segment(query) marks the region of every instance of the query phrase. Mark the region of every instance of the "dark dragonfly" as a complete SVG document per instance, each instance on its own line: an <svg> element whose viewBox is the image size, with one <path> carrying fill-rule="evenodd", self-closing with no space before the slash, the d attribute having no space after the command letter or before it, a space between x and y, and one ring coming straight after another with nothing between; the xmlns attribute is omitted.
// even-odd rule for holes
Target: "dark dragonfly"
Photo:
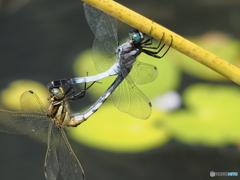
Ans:
<svg viewBox="0 0 240 180"><path fill-rule="evenodd" d="M79 94L73 95L74 91L71 86L64 94L63 88L55 88L51 89L51 95L49 98L50 104L48 108L49 109L45 109L42 103L36 94L32 91L28 91L22 94L20 100L22 111L13 112L13 111L0 110L0 131L9 133L22 134L33 134L44 142L48 144L45 160L44 167L45 176L47 180L56 180L59 170L64 180L84 180L85 178L83 169L81 165L73 151L69 143L64 131L64 127L76 126L76 124L71 122L70 111L68 105L68 101L74 100L80 98L84 96L85 92L91 85L87 89L85 84L85 88Z"/></svg>
<svg viewBox="0 0 240 180"><path fill-rule="evenodd" d="M152 65L140 62L136 60L137 56L143 52L155 58L162 58L168 51L171 46L171 44L161 56L157 54L164 48L165 44L161 45L161 40L156 48L152 46L152 37L146 38L143 33L135 29L130 31L130 40L122 45L118 46L117 25L117 20L103 12L85 3L84 2L85 15L89 25L95 36L92 52L93 59L96 69L101 73L95 76L85 77L58 80L50 82L48 85L49 89L56 87L63 86L67 84L77 84L85 81L96 80L114 75L118 75L118 80L115 81L119 85L112 84L115 88L109 88L106 92L108 95L112 93L114 105L120 110L138 118L145 119L149 117L151 113L151 103L141 90L135 84L145 84L153 81L157 76L157 68ZM118 81L122 78L121 84ZM106 97L106 93L102 96Z"/></svg>

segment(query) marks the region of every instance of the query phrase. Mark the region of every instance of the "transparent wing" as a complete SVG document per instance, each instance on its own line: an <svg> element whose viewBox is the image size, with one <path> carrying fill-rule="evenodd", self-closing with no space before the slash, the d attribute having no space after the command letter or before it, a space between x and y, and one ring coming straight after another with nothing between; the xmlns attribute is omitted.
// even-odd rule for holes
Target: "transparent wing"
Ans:
<svg viewBox="0 0 240 180"><path fill-rule="evenodd" d="M115 63L116 63L116 58L117 58L115 53L110 51L112 51L111 49L106 50L106 46L100 44L102 43L97 39L95 39L94 42L92 49L92 57L95 67L96 68L98 72L103 72L107 70ZM116 47L115 45L114 47ZM109 50L109 52L107 51Z"/></svg>
<svg viewBox="0 0 240 180"><path fill-rule="evenodd" d="M44 166L45 176L47 180L56 180L58 172L59 172L59 167L58 154L57 150L59 146L61 139L60 133L58 128L56 127L55 126L54 122L50 122L52 123L49 123L48 136L48 146L45 158L45 162Z"/></svg>
<svg viewBox="0 0 240 180"><path fill-rule="evenodd" d="M95 36L99 41L104 42L106 39L109 40L105 37L110 37L108 38L113 39L115 40L110 42L116 42L118 41L117 36L117 20L113 17L94 7L86 3L83 4L84 7L86 19L89 25ZM105 42L104 45L109 46L107 47L112 48L111 45L113 45L108 43L108 42Z"/></svg>
<svg viewBox="0 0 240 180"><path fill-rule="evenodd" d="M118 45L117 28L117 20L111 16L85 3L84 4L85 15L88 23L95 36L92 52L93 59L96 69L100 72L106 71L108 69L116 62L115 52Z"/></svg>
<svg viewBox="0 0 240 180"><path fill-rule="evenodd" d="M47 180L56 180L59 169L64 180L84 180L84 173L82 168L71 147L63 130L63 129L58 128L55 124L52 123L49 130L49 139L48 148L45 160L45 175Z"/></svg>
<svg viewBox="0 0 240 180"><path fill-rule="evenodd" d="M62 176L64 180L84 180L84 173L81 165L80 164L71 147L63 130L57 126L53 123L51 123L49 127L49 136L48 147L45 160L45 175L47 180L56 180L58 172L60 171Z"/></svg>
<svg viewBox="0 0 240 180"><path fill-rule="evenodd" d="M112 95L114 104L120 111L127 113L134 117L142 119L146 119L150 116L151 112L151 104L147 97L144 94L137 86L133 84L129 84L125 79L115 90Z"/></svg>
<svg viewBox="0 0 240 180"><path fill-rule="evenodd" d="M27 91L23 93L20 99L21 106L23 111L34 112L40 112L44 113L46 112L44 107L41 101L37 95L32 91Z"/></svg>
<svg viewBox="0 0 240 180"><path fill-rule="evenodd" d="M25 134L29 133L33 134L38 138L45 142L47 142L47 135L49 120L44 111L43 112L43 107L40 100L39 99L36 95L28 92L25 92L21 97L21 101L22 107L24 111L19 111L15 112L3 110L0 110L0 131L9 133L20 134Z"/></svg>
<svg viewBox="0 0 240 180"><path fill-rule="evenodd" d="M21 111L17 112L13 112L4 110L0 110L0 131L9 133L20 134L26 134L31 132L34 133L39 133L36 131L42 131L42 133L46 133L46 131L48 124L49 120L47 119L46 115L42 113L22 112Z"/></svg>
<svg viewBox="0 0 240 180"><path fill-rule="evenodd" d="M71 147L65 134L63 129L61 129L61 139L59 147L59 162L60 166L61 174L64 180L84 180L85 178L84 172L82 167L76 156L73 151Z"/></svg>
<svg viewBox="0 0 240 180"><path fill-rule="evenodd" d="M144 84L149 83L155 80L156 79L158 74L157 67L150 64L143 63L138 61L135 61L133 65L133 67L130 73L129 74L131 77L133 83L136 84Z"/></svg>

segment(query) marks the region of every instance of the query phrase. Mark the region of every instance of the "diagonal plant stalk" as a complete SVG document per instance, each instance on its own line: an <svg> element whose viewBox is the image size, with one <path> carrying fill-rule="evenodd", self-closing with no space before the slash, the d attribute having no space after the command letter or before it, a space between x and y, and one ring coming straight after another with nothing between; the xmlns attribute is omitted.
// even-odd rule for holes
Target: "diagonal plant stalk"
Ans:
<svg viewBox="0 0 240 180"><path fill-rule="evenodd" d="M175 33L145 17L125 7L114 1L110 0L81 0L109 14L114 17L135 28L149 35L151 30L151 36L157 40L161 40L164 32L164 39L162 40L164 43L169 45L171 41L171 35L173 39L172 47L176 50L182 53L217 72L232 81L239 85L240 85L240 69L226 61L207 51L193 43Z"/></svg>

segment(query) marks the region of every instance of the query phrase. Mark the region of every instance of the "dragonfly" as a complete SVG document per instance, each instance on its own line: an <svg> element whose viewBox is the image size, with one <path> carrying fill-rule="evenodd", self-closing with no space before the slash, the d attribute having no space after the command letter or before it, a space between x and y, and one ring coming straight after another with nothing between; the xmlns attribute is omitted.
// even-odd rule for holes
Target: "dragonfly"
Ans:
<svg viewBox="0 0 240 180"><path fill-rule="evenodd" d="M72 114L71 118L71 122L72 126L77 126L88 119L90 116L94 114L107 99L114 91L124 79L125 78L121 75L118 75L114 82L109 87L101 97L87 110L85 112L81 113ZM74 98L74 100L76 99L78 98ZM79 95L74 95L77 96Z"/></svg>
<svg viewBox="0 0 240 180"><path fill-rule="evenodd" d="M136 59L139 54L143 53L156 58L163 58L170 48L172 43L172 40L166 51L161 56L157 54L164 48L165 44L161 45L161 40L156 48L152 46L152 37L146 39L145 34L135 29L131 30L129 34L130 36L130 40L123 44L117 47L118 43L117 28L117 20L103 12L85 3L84 2L85 15L89 25L95 36L92 52L93 59L96 69L101 73L95 76L64 79L56 80L49 83L48 88L63 86L67 84L76 84L88 81L97 80L114 75L118 75L120 77L114 82L119 82L122 77L123 79L117 86L113 82L112 86L115 86L115 89L111 88L113 92L110 92L112 94L114 105L121 111L129 114L137 118L146 119L151 115L151 103L145 95L135 84L145 84L151 82L157 78L157 68L152 65L140 62ZM109 93L109 89L105 92Z"/></svg>
<svg viewBox="0 0 240 180"><path fill-rule="evenodd" d="M43 105L38 96L32 91L27 91L20 96L20 100L22 111L16 111L18 112L4 110L0 110L0 131L9 133L20 134L32 134L44 142L48 145L46 154L45 159L44 168L45 176L47 180L56 180L59 170L64 180L85 180L85 175L82 167L71 147L65 134L64 129L66 127L75 127L76 125L72 123L71 118L70 109L69 111L68 101L75 100L81 98L85 95L86 90L92 86L92 84L88 87L86 87L86 83L84 89L75 95L71 95L76 91L71 86L65 93L63 87L55 88L51 89L51 96L48 98L50 102L50 106L46 109Z"/></svg>

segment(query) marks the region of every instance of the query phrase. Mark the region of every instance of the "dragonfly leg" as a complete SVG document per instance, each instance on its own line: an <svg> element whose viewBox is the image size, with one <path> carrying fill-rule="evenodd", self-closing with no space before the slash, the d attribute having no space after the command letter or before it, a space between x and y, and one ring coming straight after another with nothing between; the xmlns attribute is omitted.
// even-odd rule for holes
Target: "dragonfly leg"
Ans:
<svg viewBox="0 0 240 180"><path fill-rule="evenodd" d="M157 47L152 47L146 46L146 43L144 47L143 45L142 53L143 51L144 53L156 58L160 58L164 57L169 50L172 44L173 40L172 35L171 38L171 42L167 49L160 57L160 55L156 55L165 47L165 44L164 44L161 46L162 41L164 37L164 33L163 36ZM151 45L152 43L152 38L149 38L150 43L147 43L147 45ZM152 51L148 49L159 49L156 51Z"/></svg>
<svg viewBox="0 0 240 180"><path fill-rule="evenodd" d="M87 84L86 86L87 83L84 83L84 89L78 93L72 96L67 98L68 101L75 100L79 99L84 97L87 90L95 83L97 82L95 81L93 82L87 87Z"/></svg>

